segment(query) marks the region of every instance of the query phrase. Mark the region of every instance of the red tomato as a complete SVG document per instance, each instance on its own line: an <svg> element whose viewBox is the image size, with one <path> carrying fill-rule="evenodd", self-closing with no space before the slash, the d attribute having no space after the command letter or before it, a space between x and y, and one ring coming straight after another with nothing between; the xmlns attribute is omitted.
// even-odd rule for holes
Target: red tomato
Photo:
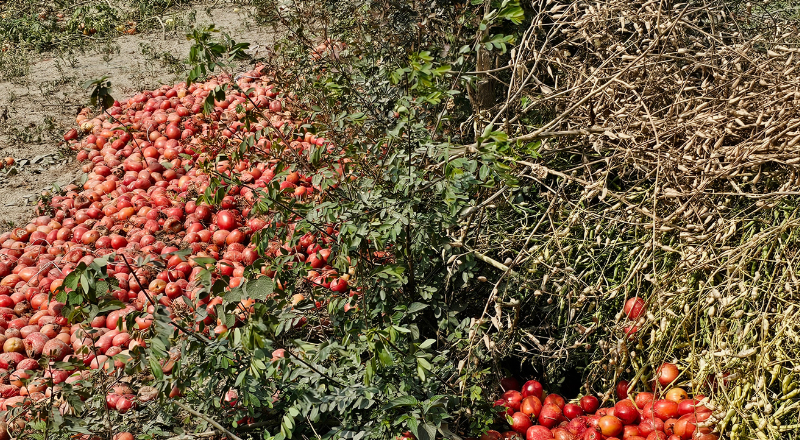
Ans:
<svg viewBox="0 0 800 440"><path fill-rule="evenodd" d="M680 373L678 367L674 364L668 363L664 363L658 368L657 373L657 379L661 386L666 386L676 380Z"/></svg>
<svg viewBox="0 0 800 440"><path fill-rule="evenodd" d="M552 439L553 435L550 429L540 425L535 425L530 427L526 433L526 440L545 440Z"/></svg>
<svg viewBox="0 0 800 440"><path fill-rule="evenodd" d="M526 433L528 429L532 424L530 417L526 414L521 412L517 412L512 415L512 421L511 426L513 430L519 433Z"/></svg>
<svg viewBox="0 0 800 440"><path fill-rule="evenodd" d="M518 380L512 377L508 377L501 379L500 384L503 391L515 390L518 391L520 390L520 385ZM300 245L305 248L306 248L311 244L310 240L314 237L312 236L309 237L305 236L300 240Z"/></svg>
<svg viewBox="0 0 800 440"><path fill-rule="evenodd" d="M623 400L615 404L614 410L614 415L621 420L624 425L631 425L637 423L639 419L639 413L634 403L629 400Z"/></svg>
<svg viewBox="0 0 800 440"><path fill-rule="evenodd" d="M629 319L634 321L639 319L646 311L646 306L645 302L642 298L638 297L634 297L627 300L624 306L623 310L627 317Z"/></svg>
<svg viewBox="0 0 800 440"><path fill-rule="evenodd" d="M600 403L596 396L585 396L580 399L580 405L583 410L586 414L594 414L598 410Z"/></svg>
<svg viewBox="0 0 800 440"><path fill-rule="evenodd" d="M529 396L524 398L522 402L520 407L520 411L532 417L538 417L540 413L543 406L539 399L534 396Z"/></svg>
<svg viewBox="0 0 800 440"><path fill-rule="evenodd" d="M538 398L541 402L544 398L544 392L543 387L541 383L535 380L529 380L522 386L521 390L523 397L534 396Z"/></svg>
<svg viewBox="0 0 800 440"><path fill-rule="evenodd" d="M543 400L543 405L551 404L555 404L556 405L562 410L566 403L564 398L561 396L557 394L550 394Z"/></svg>
<svg viewBox="0 0 800 440"><path fill-rule="evenodd" d="M622 433L624 428L622 421L618 418L614 416L604 416L599 419L598 425L602 434L605 436L616 436Z"/></svg>
<svg viewBox="0 0 800 440"><path fill-rule="evenodd" d="M505 402L505 406L512 409L516 412L520 409L523 398L520 392L515 390L510 390L505 392L502 396L503 401ZM333 282L331 286L333 290Z"/></svg>
<svg viewBox="0 0 800 440"><path fill-rule="evenodd" d="M216 224L219 228L230 231L237 227L236 217L228 210L223 210L218 213L217 216ZM198 206L198 211L200 208Z"/></svg>
<svg viewBox="0 0 800 440"><path fill-rule="evenodd" d="M580 406L575 404L570 403L565 405L562 409L564 415L567 419L571 420L577 417L584 415L584 411Z"/></svg>

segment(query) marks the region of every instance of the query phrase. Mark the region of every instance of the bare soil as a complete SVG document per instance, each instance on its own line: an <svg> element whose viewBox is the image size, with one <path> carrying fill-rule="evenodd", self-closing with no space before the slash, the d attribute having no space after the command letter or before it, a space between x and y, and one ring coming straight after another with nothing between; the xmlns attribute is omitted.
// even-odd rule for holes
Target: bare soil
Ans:
<svg viewBox="0 0 800 440"><path fill-rule="evenodd" d="M15 165L0 170L0 231L26 224L34 214L36 202L42 191L79 181L81 175L80 166L61 145L63 133L75 125L75 116L81 108L89 105L89 91L83 87L86 82L106 75L112 86L112 96L121 101L140 91L186 80L186 61L191 43L186 37L187 30L130 35L123 35L108 41L99 41L82 54L68 55L44 54L32 55L28 62L27 74L0 82L0 158L13 157ZM273 40L269 30L255 25L246 8L217 2L212 5L200 5L182 12L193 18L195 28L211 24L238 42L249 42L252 56L262 55Z"/></svg>

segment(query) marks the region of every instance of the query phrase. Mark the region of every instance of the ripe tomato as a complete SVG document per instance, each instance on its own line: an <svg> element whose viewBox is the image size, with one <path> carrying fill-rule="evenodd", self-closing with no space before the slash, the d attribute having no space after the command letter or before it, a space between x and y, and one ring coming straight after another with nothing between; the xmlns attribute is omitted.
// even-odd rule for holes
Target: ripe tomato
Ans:
<svg viewBox="0 0 800 440"><path fill-rule="evenodd" d="M639 319L646 311L646 306L645 302L642 298L638 297L632 297L626 301L623 310L627 317L629 319L634 321Z"/></svg>
<svg viewBox="0 0 800 440"><path fill-rule="evenodd" d="M538 418L539 424L548 428L552 428L558 425L564 418L560 407L554 404L547 404L543 406Z"/></svg>
<svg viewBox="0 0 800 440"><path fill-rule="evenodd" d="M624 428L622 421L618 418L614 416L604 416L599 419L598 425L602 434L609 437L618 435L622 433Z"/></svg>
<svg viewBox="0 0 800 440"><path fill-rule="evenodd" d="M502 436L498 431L493 430L489 430L483 434L479 437L479 440L501 440Z"/></svg>
<svg viewBox="0 0 800 440"><path fill-rule="evenodd" d="M220 228L225 230L230 231L237 227L236 217L228 210L224 210L217 213L216 225ZM198 211L200 208L198 206Z"/></svg>
<svg viewBox="0 0 800 440"><path fill-rule="evenodd" d="M640 409L644 409L645 405L652 402L654 398L654 394L650 392L644 392L636 394L635 400L636 406Z"/></svg>
<svg viewBox="0 0 800 440"><path fill-rule="evenodd" d="M566 402L564 398L561 396L557 394L548 394L550 395L546 396L544 402L543 400L543 405L551 404L555 404L556 405L561 409L565 406Z"/></svg>
<svg viewBox="0 0 800 440"><path fill-rule="evenodd" d="M629 400L622 400L617 402L614 408L614 415L621 420L624 425L631 425L637 423L639 419L639 413L634 403Z"/></svg>
<svg viewBox="0 0 800 440"><path fill-rule="evenodd" d="M544 400L544 392L543 387L541 383L535 380L529 380L523 385L521 390L523 397L533 396L537 397L540 401Z"/></svg>
<svg viewBox="0 0 800 440"><path fill-rule="evenodd" d="M680 373L678 367L674 364L668 363L664 363L658 368L657 373L657 379L661 386L666 386L676 380Z"/></svg>
<svg viewBox="0 0 800 440"><path fill-rule="evenodd" d="M654 415L664 421L668 419L676 417L678 414L678 404L672 401L663 399L656 401L653 405L652 410Z"/></svg>
<svg viewBox="0 0 800 440"><path fill-rule="evenodd" d="M575 404L570 403L565 405L562 409L564 415L569 421L577 417L584 415L584 411L580 406Z"/></svg>
<svg viewBox="0 0 800 440"><path fill-rule="evenodd" d="M532 424L530 417L526 414L521 412L515 412L512 416L512 421L511 426L513 430L519 433L526 433L528 429Z"/></svg>
<svg viewBox="0 0 800 440"><path fill-rule="evenodd" d="M547 440L553 438L553 434L549 429L544 426L538 425L534 425L529 428L526 433L526 440Z"/></svg>
<svg viewBox="0 0 800 440"><path fill-rule="evenodd" d="M684 400L688 399L688 394L684 389L676 387L676 388L669 389L665 395L665 399L678 403Z"/></svg>
<svg viewBox="0 0 800 440"><path fill-rule="evenodd" d="M625 380L622 380L617 383L616 390L617 397L620 401L621 400L627 399L628 395L628 390L629 382Z"/></svg>
<svg viewBox="0 0 800 440"><path fill-rule="evenodd" d="M590 396L586 395L580 399L580 405L583 410L586 414L594 414L598 410L600 403L596 396Z"/></svg>
<svg viewBox="0 0 800 440"><path fill-rule="evenodd" d="M523 399L520 407L520 411L530 416L534 417L538 417L540 413L543 406L539 399L534 396L528 396Z"/></svg>
<svg viewBox="0 0 800 440"><path fill-rule="evenodd" d="M505 392L502 396L503 401L505 402L505 406L515 411L519 411L522 401L522 396L520 392L515 390L510 390ZM333 282L331 286L333 290Z"/></svg>

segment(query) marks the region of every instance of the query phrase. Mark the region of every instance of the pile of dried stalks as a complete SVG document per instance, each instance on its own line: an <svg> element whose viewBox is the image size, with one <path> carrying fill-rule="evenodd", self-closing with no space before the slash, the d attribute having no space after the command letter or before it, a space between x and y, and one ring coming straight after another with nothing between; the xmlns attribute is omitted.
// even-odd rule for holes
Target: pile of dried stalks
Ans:
<svg viewBox="0 0 800 440"><path fill-rule="evenodd" d="M547 0L534 3L535 17L515 51L508 100L487 117L521 141L543 140L539 157L516 161L527 167L520 177L536 183L548 202L539 207L498 206L498 217L524 209L531 214L515 232L493 230L476 238L477 250L511 266L519 283L532 292L521 307L549 305L549 324L499 319L513 329L497 345L529 360L535 356L565 361L588 351L590 384L605 378L606 388L620 378L632 380L641 391L652 376L652 366L675 359L684 367L683 384L699 393L710 394L717 406L714 422L728 438L782 438L799 429L800 317L799 205L800 197L800 47L796 19L782 14L779 4L762 3L757 7L721 0L680 2L612 0L567 2ZM621 330L627 324L618 312L625 298L637 295L648 299L649 311L632 340L626 340ZM519 122L546 106L555 117L534 132ZM515 295L500 288L499 297ZM527 97L527 107L520 107L521 96Z"/></svg>

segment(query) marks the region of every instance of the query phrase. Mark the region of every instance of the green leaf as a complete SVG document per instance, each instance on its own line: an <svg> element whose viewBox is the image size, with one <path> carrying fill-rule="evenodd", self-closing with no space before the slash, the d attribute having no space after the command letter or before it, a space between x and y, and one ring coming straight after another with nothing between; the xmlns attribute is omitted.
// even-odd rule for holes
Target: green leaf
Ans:
<svg viewBox="0 0 800 440"><path fill-rule="evenodd" d="M432 371L433 367L425 358L421 357L417 357L417 361L418 365L428 371Z"/></svg>
<svg viewBox="0 0 800 440"><path fill-rule="evenodd" d="M150 368L156 380L163 380L164 374L163 376L163 371L157 360L154 356L150 356L148 360L149 360L149 362Z"/></svg>
<svg viewBox="0 0 800 440"><path fill-rule="evenodd" d="M244 293L241 287L235 287L224 293L223 296L224 300L229 303L238 303L244 299Z"/></svg>
<svg viewBox="0 0 800 440"><path fill-rule="evenodd" d="M410 431L418 438L419 438L419 423L417 419L415 417L411 416L407 421L407 425L408 425Z"/></svg>
<svg viewBox="0 0 800 440"><path fill-rule="evenodd" d="M262 276L247 282L244 289L246 296L255 300L263 301L274 292L274 284L273 280L266 276Z"/></svg>
<svg viewBox="0 0 800 440"><path fill-rule="evenodd" d="M405 395L394 399L387 403L384 407L386 409L391 409L396 407L407 406L415 406L420 402L413 396L409 395Z"/></svg>
<svg viewBox="0 0 800 440"><path fill-rule="evenodd" d="M73 290L77 289L78 283L80 276L80 271L74 271L67 275L62 285L66 288Z"/></svg>
<svg viewBox="0 0 800 440"><path fill-rule="evenodd" d="M366 364L364 378L364 384L368 386L371 384L373 376L374 376L376 368L376 363L374 358L371 358Z"/></svg>
<svg viewBox="0 0 800 440"><path fill-rule="evenodd" d="M202 266L210 264L215 264L216 262L217 261L213 258L209 257L198 257L194 258L194 260L198 265Z"/></svg>
<svg viewBox="0 0 800 440"><path fill-rule="evenodd" d="M416 313L428 307L428 305L423 303L417 302L413 302L408 308L407 312L410 314Z"/></svg>
<svg viewBox="0 0 800 440"><path fill-rule="evenodd" d="M421 344L419 346L420 349L426 349L432 346L436 341L435 339L428 339Z"/></svg>
<svg viewBox="0 0 800 440"><path fill-rule="evenodd" d="M433 424L425 422L427 423L423 423L418 431L419 436L418 437L419 440L435 440L435 437L437 429Z"/></svg>

